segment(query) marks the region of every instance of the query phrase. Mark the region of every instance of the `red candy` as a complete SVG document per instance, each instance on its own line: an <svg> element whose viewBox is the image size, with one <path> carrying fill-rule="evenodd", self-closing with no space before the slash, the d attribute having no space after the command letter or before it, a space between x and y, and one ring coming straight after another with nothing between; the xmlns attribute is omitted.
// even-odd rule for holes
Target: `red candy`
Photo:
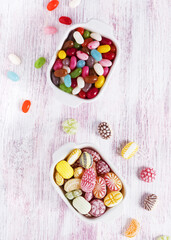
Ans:
<svg viewBox="0 0 171 240"><path fill-rule="evenodd" d="M59 22L66 25L71 25L72 21L71 18L64 16L63 16L59 18Z"/></svg>
<svg viewBox="0 0 171 240"><path fill-rule="evenodd" d="M94 189L93 188L93 193L96 198L101 199L106 195L106 185L105 180L101 177L97 177L96 179L96 183Z"/></svg>
<svg viewBox="0 0 171 240"><path fill-rule="evenodd" d="M27 113L28 112L31 105L31 104L30 100L25 100L23 103L22 107L22 111L25 113Z"/></svg>
<svg viewBox="0 0 171 240"><path fill-rule="evenodd" d="M96 97L99 91L100 90L94 87L92 87L87 93L87 97L88 99L92 99L92 98Z"/></svg>
<svg viewBox="0 0 171 240"><path fill-rule="evenodd" d="M82 47L86 47L89 43L93 41L93 39L91 38L87 38L86 40L85 38L83 45L82 43Z"/></svg>
<svg viewBox="0 0 171 240"><path fill-rule="evenodd" d="M54 10L58 5L59 3L59 1L55 0L53 0L49 2L47 6L47 9L50 11Z"/></svg>
<svg viewBox="0 0 171 240"><path fill-rule="evenodd" d="M109 51L114 52L116 53L116 49L115 45L111 45L111 50Z"/></svg>
<svg viewBox="0 0 171 240"><path fill-rule="evenodd" d="M99 217L106 211L106 207L103 202L104 201L97 199L95 199L90 202L91 206L90 215L95 217Z"/></svg>
<svg viewBox="0 0 171 240"><path fill-rule="evenodd" d="M74 88L77 86L77 79L75 78L71 80L71 87Z"/></svg>
<svg viewBox="0 0 171 240"><path fill-rule="evenodd" d="M78 27L80 28L75 29L79 32L81 33L79 34L83 35L84 31L84 28Z"/></svg>
<svg viewBox="0 0 171 240"><path fill-rule="evenodd" d="M100 175L106 174L106 173L110 172L110 168L107 163L102 160L99 160L96 165L97 174Z"/></svg>
<svg viewBox="0 0 171 240"><path fill-rule="evenodd" d="M156 176L156 171L152 168L146 168L141 171L141 175L140 175L142 180L149 183L154 181Z"/></svg>
<svg viewBox="0 0 171 240"><path fill-rule="evenodd" d="M54 64L53 67L53 68L55 71L62 68L63 66L62 59L57 59Z"/></svg>
<svg viewBox="0 0 171 240"><path fill-rule="evenodd" d="M102 44L100 45L112 45L112 41L110 39L103 37L102 38L102 39L100 43Z"/></svg>
<svg viewBox="0 0 171 240"><path fill-rule="evenodd" d="M76 48L68 48L66 52L67 56L71 56L70 57L75 55L76 53Z"/></svg>
<svg viewBox="0 0 171 240"><path fill-rule="evenodd" d="M93 168L88 168L90 169L86 169L82 177L81 182L81 189L85 192L92 192L92 191L94 188L96 181L96 176L95 172Z"/></svg>
<svg viewBox="0 0 171 240"><path fill-rule="evenodd" d="M116 54L114 52L108 51L110 52L104 53L102 55L103 59L113 60L114 59Z"/></svg>
<svg viewBox="0 0 171 240"><path fill-rule="evenodd" d="M82 89L79 93L79 97L83 99L87 98L86 97L86 94Z"/></svg>
<svg viewBox="0 0 171 240"><path fill-rule="evenodd" d="M92 155L93 159L93 161L97 162L98 161L101 159L100 155L98 155L100 154L95 151L91 149L87 148L86 148L81 150L84 152L87 152Z"/></svg>
<svg viewBox="0 0 171 240"><path fill-rule="evenodd" d="M86 192L84 197L87 201L91 201L93 198L93 193L91 192Z"/></svg>

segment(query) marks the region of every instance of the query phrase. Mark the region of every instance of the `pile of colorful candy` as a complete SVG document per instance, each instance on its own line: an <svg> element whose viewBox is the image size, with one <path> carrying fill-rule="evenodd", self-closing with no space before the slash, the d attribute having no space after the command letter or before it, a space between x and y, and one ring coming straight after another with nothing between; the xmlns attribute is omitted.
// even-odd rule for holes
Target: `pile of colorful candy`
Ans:
<svg viewBox="0 0 171 240"><path fill-rule="evenodd" d="M107 209L115 206L121 202L123 198L122 191L122 182L115 173L111 171L110 167L101 157L99 153L92 149L88 148L82 149L75 149L63 160L57 163L54 173L54 179L57 185L61 187L65 193L66 198L71 201L74 208L80 213L88 217L99 217L104 214Z"/></svg>
<svg viewBox="0 0 171 240"><path fill-rule="evenodd" d="M98 33L92 32L80 27L72 31L71 31L68 37L64 43L61 50L58 51L56 59L51 71L51 79L54 85L66 92L77 96L84 99L91 99L97 96L100 90L105 83L105 79L109 73L110 69L114 62L116 54L116 48L114 44L110 39L103 37Z"/></svg>

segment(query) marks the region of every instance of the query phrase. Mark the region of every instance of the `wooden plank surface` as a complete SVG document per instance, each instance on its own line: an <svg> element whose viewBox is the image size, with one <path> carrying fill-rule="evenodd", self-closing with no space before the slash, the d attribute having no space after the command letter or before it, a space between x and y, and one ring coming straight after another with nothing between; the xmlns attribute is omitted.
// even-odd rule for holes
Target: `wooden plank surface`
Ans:
<svg viewBox="0 0 171 240"><path fill-rule="evenodd" d="M1 134L0 145L1 164L0 169L0 240L23 240L27 239L56 240L76 240L80 239L99 240L107 239L114 240L126 239L123 235L124 230L130 218L135 218L141 223L141 231L135 239L140 240L144 239L151 240L162 234L171 234L171 193L170 189L171 177L171 163L170 159L171 149L171 116L170 57L169 46L170 48L169 19L170 11L169 0L144 0L140 1L130 0L119 1L115 0L83 0L78 8L72 10L68 6L68 0L61 0L58 9L49 13L46 9L48 1L34 0L13 1L7 0L1 3L0 16L0 45L1 53L0 64L1 68L0 79L1 83L0 92L0 130ZM67 26L59 24L58 19L62 14L71 17L74 23L84 22L92 18L96 18L105 22L113 27L114 34L120 45L121 51L119 63L110 81L110 86L102 98L89 105L84 104L75 109L68 107L57 102L54 93L47 83L46 78L46 71L48 63L40 70L34 69L34 62L39 56L44 56L49 62L63 33L67 30ZM121 217L113 221L91 225L86 224L73 215L52 187L49 178L49 170L52 163L52 153L68 141L83 142L93 142L102 147L105 154L109 156L115 166L125 179L129 188L129 199ZM141 153L128 161L124 160L118 153L121 143L130 140L136 141L140 146ZM142 197L147 193L155 193L160 198L158 208L152 212L145 211L141 206ZM61 122L70 117L78 120L80 127L76 136L67 136L61 129ZM157 172L157 177L155 183L147 184L138 179L138 171L144 166L153 167ZM113 137L107 142L96 135L97 124L101 121L107 121L113 127ZM8 60L8 53L15 53L21 57L23 63L19 66L13 66ZM43 34L43 28L48 25L52 25L58 27L58 33L53 36L47 36ZM16 71L20 76L20 81L15 83L6 78L6 70ZM30 99L32 103L29 113L24 115L21 111L21 104L24 99Z"/></svg>

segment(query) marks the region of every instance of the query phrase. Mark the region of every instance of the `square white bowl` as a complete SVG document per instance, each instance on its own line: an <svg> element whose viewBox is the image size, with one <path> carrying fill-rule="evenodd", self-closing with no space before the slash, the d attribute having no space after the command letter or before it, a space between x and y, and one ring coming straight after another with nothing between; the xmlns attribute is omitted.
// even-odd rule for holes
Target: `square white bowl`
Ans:
<svg viewBox="0 0 171 240"><path fill-rule="evenodd" d="M126 198L127 198L127 187L123 179L116 169L115 169L113 165L108 159L101 151L98 147L91 143L84 143L80 144L72 143L67 143L54 152L53 157L53 163L50 170L50 179L53 186L60 196L71 210L81 219L89 223L94 223L98 221L103 221L107 219L112 219L112 220L120 216L124 207ZM106 212L101 216L96 218L92 217L93 218L89 218L79 213L72 205L69 200L65 197L64 193L61 188L55 183L54 178L54 172L56 164L60 161L66 158L69 153L76 148L82 149L85 148L91 148L98 152L104 160L110 167L113 172L119 177L121 181L123 186L121 191L123 195L123 200L117 205L111 208L108 208Z"/></svg>
<svg viewBox="0 0 171 240"><path fill-rule="evenodd" d="M62 102L62 103L72 107L76 107L81 104L84 103L90 103L96 100L104 93L107 86L110 81L111 74L112 74L118 61L119 51L119 47L117 41L114 36L112 27L105 23L95 19L91 19L88 23L83 23L75 24L68 28L68 29L63 36L62 36L54 55L51 60L47 70L47 79L49 84L53 89L57 98L58 101ZM54 85L51 80L51 70L54 64L56 59L56 55L58 52L62 47L64 42L67 38L70 32L78 27L82 27L93 32L97 32L101 34L104 37L111 39L114 43L116 47L117 51L116 52L116 56L112 66L110 68L109 74L107 75L105 83L101 89L96 97L92 99L83 99L63 91Z"/></svg>

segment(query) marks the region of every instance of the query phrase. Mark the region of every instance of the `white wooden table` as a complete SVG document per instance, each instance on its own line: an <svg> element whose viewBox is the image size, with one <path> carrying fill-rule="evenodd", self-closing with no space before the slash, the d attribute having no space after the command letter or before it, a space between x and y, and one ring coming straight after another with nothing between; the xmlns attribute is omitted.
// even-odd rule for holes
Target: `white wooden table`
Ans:
<svg viewBox="0 0 171 240"><path fill-rule="evenodd" d="M12 0L1 1L0 14L0 43L1 55L0 60L1 72L0 79L1 83L0 94L0 130L1 134L0 147L1 160L0 171L0 240L7 240L50 240L107 239L114 240L127 239L122 235L130 218L135 218L141 223L141 230L135 239L140 240L144 239L151 240L162 234L171 234L171 193L170 189L171 177L171 162L170 158L171 150L171 89L169 75L170 58L169 45L169 17L170 13L169 0L158 1L152 0L144 0L140 1L130 0L119 1L115 0L83 0L78 8L72 10L68 6L68 0L61 0L57 10L49 12L45 9L48 1L34 0L25 1ZM113 26L114 33L121 47L120 61L112 78L105 97L89 105L82 105L75 109L68 107L57 102L54 93L47 83L46 76L47 63L43 68L38 70L34 68L34 61L43 55L49 62L56 48L57 43L67 26L59 24L58 19L62 14L71 17L74 23L87 21L91 18L96 18ZM129 200L123 214L117 221L88 225L83 222L73 215L51 186L49 178L49 171L52 161L51 155L60 146L69 141L82 142L93 142L102 147L104 152L109 155L113 163L124 177L129 187ZM128 161L123 159L117 152L123 142L128 140L132 140L138 143L143 154L137 155ZM148 212L141 207L141 200L145 193L155 193L160 199L158 207L153 212ZM148 184L138 179L138 172L142 166L153 167L158 172L155 182ZM61 128L61 122L68 118L76 118L80 125L78 133L71 137L65 134ZM112 125L113 135L107 142L96 135L97 124L101 121L106 121ZM22 58L22 63L19 67L11 64L8 59L8 53L15 53ZM58 33L53 36L44 35L43 28L49 24L58 27ZM13 82L6 78L6 70L12 70L20 75L20 81ZM21 105L24 99L30 99L32 103L30 110L27 114L22 114Z"/></svg>

